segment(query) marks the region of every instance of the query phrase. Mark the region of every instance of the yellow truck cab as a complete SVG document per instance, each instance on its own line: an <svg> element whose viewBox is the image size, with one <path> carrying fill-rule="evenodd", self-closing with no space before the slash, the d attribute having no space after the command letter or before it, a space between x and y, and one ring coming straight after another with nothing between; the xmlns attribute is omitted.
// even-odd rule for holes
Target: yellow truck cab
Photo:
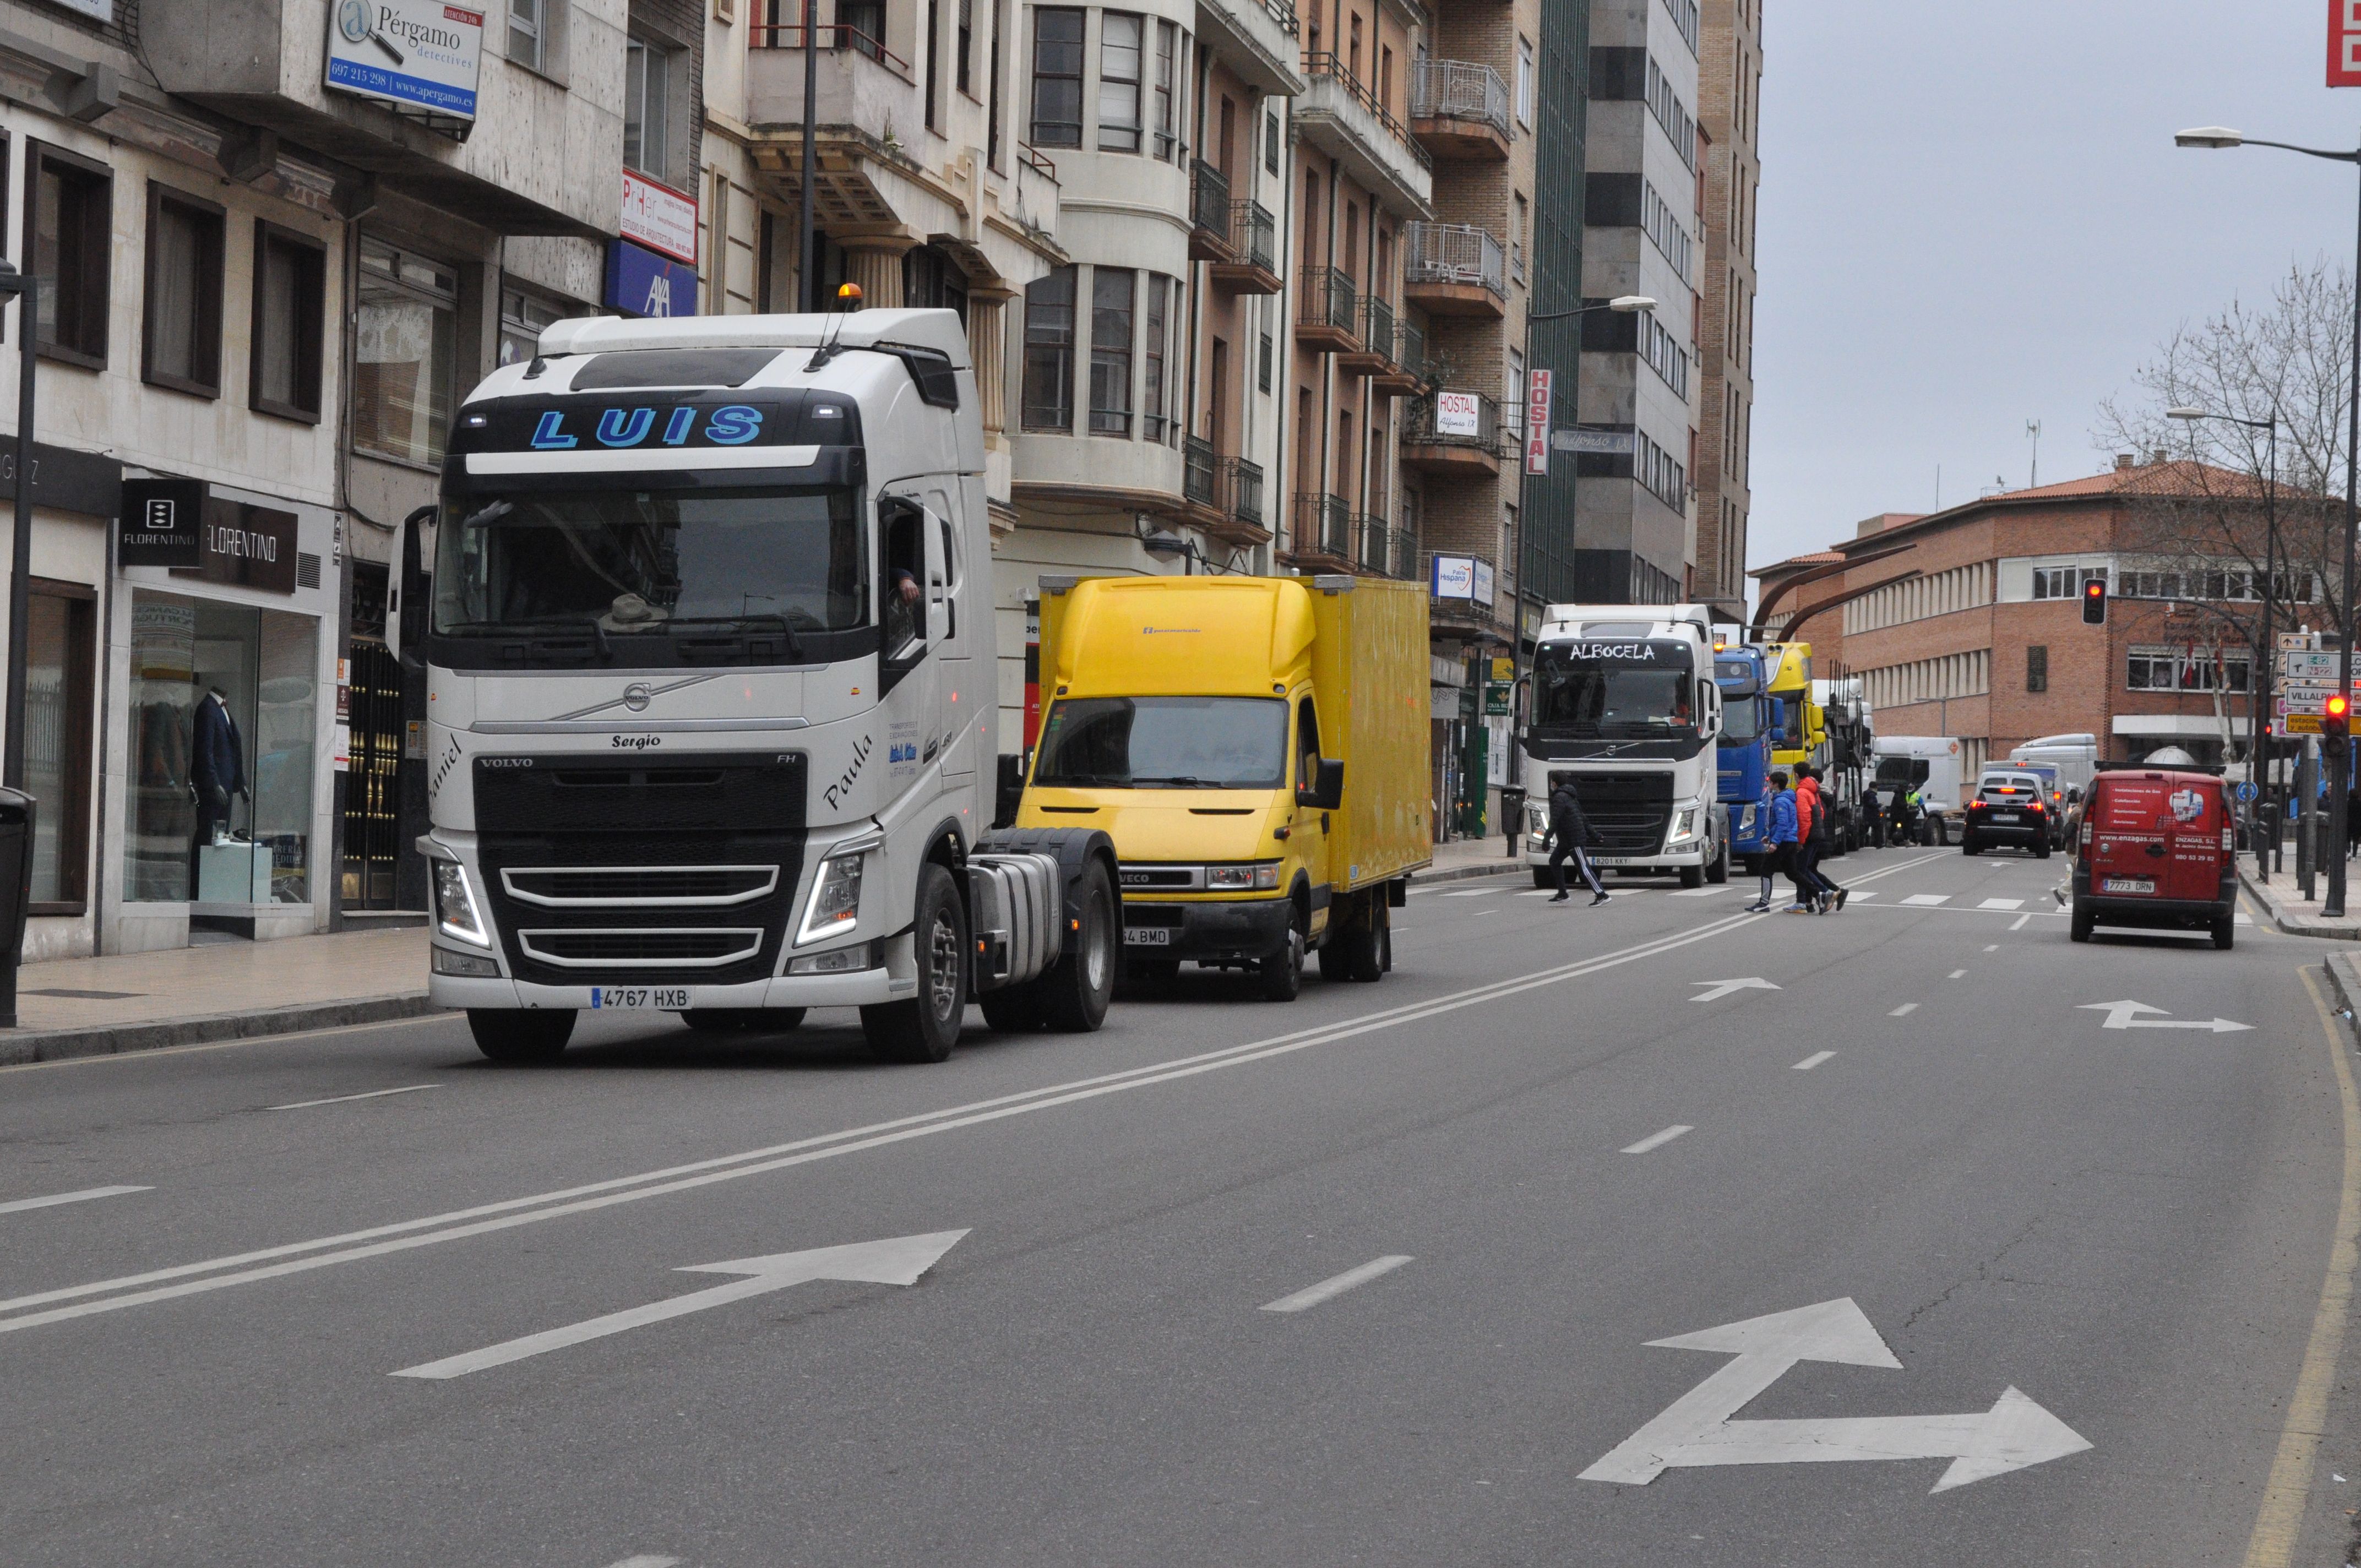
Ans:
<svg viewBox="0 0 2361 1568"><path fill-rule="evenodd" d="M1323 978L1375 981L1390 967L1389 909L1402 904L1411 872L1430 863L1428 630L1423 586L1388 580L1326 577L1042 577L1039 642L1048 699L1016 826L1101 828L1114 839L1123 883L1126 968L1137 976L1170 975L1182 961L1254 970L1273 1001L1296 995L1307 953L1318 952Z"/></svg>
<svg viewBox="0 0 2361 1568"><path fill-rule="evenodd" d="M1784 704L1783 730L1772 750L1772 766L1790 773L1798 763L1814 760L1826 740L1825 717L1811 695L1811 644L1799 642L1770 642L1760 645L1773 672L1764 691Z"/></svg>

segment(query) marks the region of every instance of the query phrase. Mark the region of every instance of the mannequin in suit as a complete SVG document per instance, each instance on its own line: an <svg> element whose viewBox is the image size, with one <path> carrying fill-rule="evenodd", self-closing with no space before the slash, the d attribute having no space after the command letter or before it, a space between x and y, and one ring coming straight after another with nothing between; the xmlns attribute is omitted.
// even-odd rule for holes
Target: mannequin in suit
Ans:
<svg viewBox="0 0 2361 1568"><path fill-rule="evenodd" d="M250 789L243 768L242 740L221 688L214 685L198 704L194 719L194 745L190 775L192 791L198 807L198 836L200 842L222 843L228 839L232 796L247 796Z"/></svg>

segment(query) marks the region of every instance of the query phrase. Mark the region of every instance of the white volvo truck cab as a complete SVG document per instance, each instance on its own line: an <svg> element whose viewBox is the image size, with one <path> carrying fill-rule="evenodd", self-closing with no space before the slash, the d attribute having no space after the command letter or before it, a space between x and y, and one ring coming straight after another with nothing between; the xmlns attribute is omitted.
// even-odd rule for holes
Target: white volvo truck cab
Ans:
<svg viewBox="0 0 2361 1568"><path fill-rule="evenodd" d="M497 1061L554 1058L584 1011L668 1010L703 1029L791 1028L811 1006L856 1006L875 1053L893 1060L941 1060L956 1044L967 1002L981 998L994 1026L1098 1027L1112 992L1120 908L1112 842L1086 828L991 833L997 788L996 672L983 433L964 329L950 311L875 311L845 314L561 322L544 330L533 360L497 370L461 406L448 447L438 513L414 518L395 616L405 663L423 659L427 679L433 1001L466 1011L478 1045Z"/></svg>

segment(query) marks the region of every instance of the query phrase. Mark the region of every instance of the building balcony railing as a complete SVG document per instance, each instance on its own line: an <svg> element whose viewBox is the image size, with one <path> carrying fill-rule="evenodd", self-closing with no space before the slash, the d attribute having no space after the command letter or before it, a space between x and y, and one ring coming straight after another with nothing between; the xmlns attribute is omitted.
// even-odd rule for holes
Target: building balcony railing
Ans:
<svg viewBox="0 0 2361 1568"><path fill-rule="evenodd" d="M1500 242L1488 232L1475 225L1413 222L1404 226L1405 284L1483 288L1496 296L1505 297L1505 251Z"/></svg>
<svg viewBox="0 0 2361 1568"><path fill-rule="evenodd" d="M1213 444L1207 439L1190 433L1183 439L1183 498L1190 504L1213 508L1217 503L1218 458Z"/></svg>
<svg viewBox="0 0 2361 1568"><path fill-rule="evenodd" d="M1393 572L1392 541L1393 532L1387 519L1376 514L1363 514L1356 520L1358 544L1357 564L1366 570L1382 576L1391 576Z"/></svg>
<svg viewBox="0 0 2361 1568"><path fill-rule="evenodd" d="M1221 262L1235 259L1231 242L1231 200L1228 181L1219 170L1201 159L1194 159L1191 170L1191 257L1195 259Z"/></svg>
<svg viewBox="0 0 2361 1568"><path fill-rule="evenodd" d="M1329 352L1351 352L1358 349L1357 293L1348 274L1331 267L1307 266L1300 277L1298 294L1298 339L1307 346Z"/></svg>
<svg viewBox="0 0 2361 1568"><path fill-rule="evenodd" d="M1291 122L1310 142L1341 161L1354 180L1379 194L1383 206L1418 215L1432 210L1433 159L1376 93L1332 51L1305 51L1301 60L1307 85L1290 110Z"/></svg>
<svg viewBox="0 0 2361 1568"><path fill-rule="evenodd" d="M1257 202L1239 201L1233 203L1230 230L1230 244L1245 264L1266 272L1275 272L1277 262L1276 224L1273 214Z"/></svg>
<svg viewBox="0 0 2361 1568"><path fill-rule="evenodd" d="M1422 575L1419 538L1414 528L1396 528L1392 533L1393 566L1389 575L1404 580L1420 580Z"/></svg>
<svg viewBox="0 0 2361 1568"><path fill-rule="evenodd" d="M1411 119L1464 122L1490 128L1504 139L1513 137L1509 88L1499 72L1488 64L1433 59L1414 62L1411 82Z"/></svg>
<svg viewBox="0 0 2361 1568"><path fill-rule="evenodd" d="M1265 475L1260 465L1243 458L1227 458L1221 463L1221 489L1228 503L1228 516L1237 524L1262 530L1268 526L1264 497Z"/></svg>
<svg viewBox="0 0 2361 1568"><path fill-rule="evenodd" d="M887 49L880 39L860 27L847 23L815 27L811 31L822 51L849 50L862 54L910 81L916 81L911 63ZM805 29L799 25L758 25L750 29L749 47L758 49L790 49L799 51L805 47Z"/></svg>
<svg viewBox="0 0 2361 1568"><path fill-rule="evenodd" d="M1345 498L1330 494L1299 493L1295 498L1291 547L1297 555L1323 555L1346 563L1354 559L1354 517Z"/></svg>
<svg viewBox="0 0 2361 1568"><path fill-rule="evenodd" d="M1488 396L1444 389L1422 397L1408 407L1401 421L1402 461L1431 474L1478 477L1498 474L1506 445L1499 404Z"/></svg>
<svg viewBox="0 0 2361 1568"><path fill-rule="evenodd" d="M1396 346L1393 356L1394 363L1401 373L1414 382L1422 382L1428 374L1428 359L1424 334L1405 317L1398 321Z"/></svg>
<svg viewBox="0 0 2361 1568"><path fill-rule="evenodd" d="M1363 321L1362 340L1371 353L1377 356L1388 366L1393 365L1397 345L1397 318L1391 306L1375 295L1368 295L1363 302Z"/></svg>

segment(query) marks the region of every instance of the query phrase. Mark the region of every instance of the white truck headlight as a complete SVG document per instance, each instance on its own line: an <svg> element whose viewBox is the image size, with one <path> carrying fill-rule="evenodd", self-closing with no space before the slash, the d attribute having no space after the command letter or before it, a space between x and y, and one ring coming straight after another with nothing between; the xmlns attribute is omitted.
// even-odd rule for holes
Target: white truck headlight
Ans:
<svg viewBox="0 0 2361 1568"><path fill-rule="evenodd" d="M857 922L865 850L831 857L823 861L797 940L799 946L849 929Z"/></svg>
<svg viewBox="0 0 2361 1568"><path fill-rule="evenodd" d="M1697 837L1697 827L1699 812L1696 806L1683 807L1678 815L1668 840L1668 844L1680 844L1693 840Z"/></svg>
<svg viewBox="0 0 2361 1568"><path fill-rule="evenodd" d="M465 953L438 946L430 948L432 974L452 977L500 979L499 963L488 955Z"/></svg>
<svg viewBox="0 0 2361 1568"><path fill-rule="evenodd" d="M481 947L490 947L490 940L476 903L464 866L456 861L434 861L434 883L439 928L444 935Z"/></svg>
<svg viewBox="0 0 2361 1568"><path fill-rule="evenodd" d="M1204 885L1211 890L1235 891L1265 891L1277 889L1279 867L1276 862L1256 864L1234 865L1211 865L1205 868Z"/></svg>

